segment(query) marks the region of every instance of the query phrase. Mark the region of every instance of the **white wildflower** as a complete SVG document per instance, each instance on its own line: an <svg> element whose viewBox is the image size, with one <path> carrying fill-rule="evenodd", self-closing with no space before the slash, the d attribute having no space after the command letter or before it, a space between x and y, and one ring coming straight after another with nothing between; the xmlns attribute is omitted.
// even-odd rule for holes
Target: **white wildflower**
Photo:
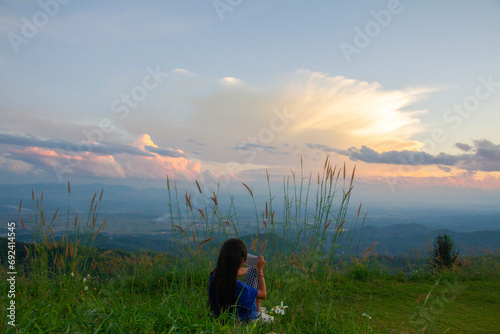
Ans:
<svg viewBox="0 0 500 334"><path fill-rule="evenodd" d="M282 300L281 305L274 306L271 310L272 312L276 314L283 315L285 314L285 309L289 307L284 305Z"/></svg>
<svg viewBox="0 0 500 334"><path fill-rule="evenodd" d="M284 315L284 310L279 306L275 306L272 308L272 312L276 314Z"/></svg>

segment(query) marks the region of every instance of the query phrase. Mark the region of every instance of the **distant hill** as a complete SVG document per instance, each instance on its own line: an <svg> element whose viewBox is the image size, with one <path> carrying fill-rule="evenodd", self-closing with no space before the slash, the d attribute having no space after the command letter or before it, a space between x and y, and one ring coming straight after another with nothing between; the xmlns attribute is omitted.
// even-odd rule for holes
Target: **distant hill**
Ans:
<svg viewBox="0 0 500 334"><path fill-rule="evenodd" d="M142 249L173 252L179 243L172 244L166 234L170 233L171 227L168 204L168 193L166 189L156 188L141 189L120 185L91 184L83 185L71 185L71 196L68 195L67 183L53 183L49 184L0 185L0 235L6 235L8 221L17 221L20 200L23 199L21 214L26 225L36 206L31 197L33 189L36 198L40 197L43 190L44 198L43 205L46 218L52 217L58 208L57 224L52 228L56 236L65 231L67 219L68 203L71 199L69 220L74 220L76 213L84 225L93 195L104 189L98 220L98 225L107 218L106 228L96 237L95 244L99 247L134 251ZM469 254L480 249L494 249L500 246L500 213L492 211L461 211L441 209L425 210L396 210L386 211L382 209L377 212L369 212L363 229L350 231L355 236L353 242L355 246L360 239L359 250L364 251L377 242L372 251L382 255L419 257L424 256L438 234L445 232L452 237L463 254ZM293 244L277 235L269 235L266 251L298 250L302 245ZM241 231L253 231L252 224L256 212L243 206L236 206ZM31 230L23 230L18 223L16 233L19 241L31 240ZM242 236L250 249L252 237ZM224 240L213 240L213 244L219 245ZM266 238L265 234L261 236L261 246ZM342 248L342 252L349 253L348 248ZM220 198L220 207L226 203ZM272 207L279 212L277 203ZM174 209L174 216L179 214Z"/></svg>
<svg viewBox="0 0 500 334"><path fill-rule="evenodd" d="M437 235L445 233L451 236L455 241L458 249L462 255L482 255L484 250L498 250L500 243L500 230L468 232L457 232L449 230L436 230L424 225L414 224L399 224L380 228L372 226L367 226L363 229L358 254L362 254L376 242L369 255L379 255L379 266L386 267L392 270L407 268L410 263L415 265L422 262L426 257L428 249ZM190 245L195 251L201 241L193 241L187 238L181 243L174 241L173 243L166 235L158 234L127 234L111 235L101 232L91 243L99 251L105 251L106 249L121 250L128 252L145 251L159 251L174 255L183 247ZM248 252L258 255L267 239L264 255L268 261L273 261L273 256L277 254L299 254L305 245L300 244L293 244L280 236L272 233L267 234L261 233L257 241L257 235L245 235L239 237L247 244ZM23 263L25 259L27 250L33 250L33 244L16 241L16 253L18 263ZM0 262L4 265L7 258L7 239L0 237ZM202 246L203 248L221 245L226 239L225 238L212 240ZM90 243L92 235L88 234L80 235L81 245ZM343 249L346 253L339 258L349 261L345 257L353 254L356 247L355 243L350 253L348 248ZM215 260L217 254L213 253L210 259ZM255 240L255 248L251 248ZM62 238L56 236L57 241Z"/></svg>
<svg viewBox="0 0 500 334"><path fill-rule="evenodd" d="M447 229L435 229L426 225L414 224L398 224L385 227L365 226L361 233L360 250L366 250L377 241L373 251L381 255L406 256L412 257L425 256L437 235L445 233L452 237L456 244L457 248L462 254L467 255L472 254L483 249L497 249L500 245L500 229L496 230L492 230L468 232L457 232Z"/></svg>

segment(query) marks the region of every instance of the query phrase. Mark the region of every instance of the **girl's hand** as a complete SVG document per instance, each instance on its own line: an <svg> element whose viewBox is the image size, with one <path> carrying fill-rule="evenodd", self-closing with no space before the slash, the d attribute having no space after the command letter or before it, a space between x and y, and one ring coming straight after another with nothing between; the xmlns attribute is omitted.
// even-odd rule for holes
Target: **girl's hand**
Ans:
<svg viewBox="0 0 500 334"><path fill-rule="evenodd" d="M256 264L256 268L259 274L263 274L263 270L265 263L265 261L263 256L259 256Z"/></svg>

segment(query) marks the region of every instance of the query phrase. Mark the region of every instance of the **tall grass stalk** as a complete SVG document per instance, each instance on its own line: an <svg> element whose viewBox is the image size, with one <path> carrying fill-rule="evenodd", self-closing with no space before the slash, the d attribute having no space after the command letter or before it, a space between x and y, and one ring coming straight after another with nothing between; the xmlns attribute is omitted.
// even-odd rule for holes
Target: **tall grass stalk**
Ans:
<svg viewBox="0 0 500 334"><path fill-rule="evenodd" d="M305 175L302 158L299 173L291 170L291 176L283 177L282 217L276 211L278 197L274 196L270 173L266 169L267 198L264 202L264 207L258 208L255 191L247 184L242 182L253 207L253 221L241 221L232 195L229 196L226 211L222 211L219 201L220 182L211 194L202 193L200 183L196 180L196 186L203 201L195 201L202 206L198 208L190 192L186 192L183 201L179 199L177 185L173 187L173 195L167 179L168 205L172 235L179 252L185 252L187 256L195 255L211 258L216 254L218 245L228 238L236 236L243 236L242 229L250 226L249 246L250 252L263 253L268 246L274 251L272 256L276 259L275 263L288 263L290 256L300 259L301 266L310 271L312 266L327 265L339 256L339 250L353 246L355 228L359 228L361 204L355 217L348 216L351 193L354 187L355 168L349 173L344 163L343 167L333 166L328 158L324 162L323 169L314 178L311 172ZM310 207L310 197L314 197L314 205ZM173 210L177 211L177 216L173 216Z"/></svg>
<svg viewBox="0 0 500 334"><path fill-rule="evenodd" d="M70 230L71 212L71 191L70 184L68 181L68 206L66 218L66 227L61 237L55 234L59 206L54 213L49 215L44 207L44 198L42 190L40 197L36 196L32 188L32 207L26 226L21 216L21 201L18 213L18 218L22 223L23 228L30 230L32 247L25 247L30 275L38 276L41 281L45 281L51 277L72 272L89 272L92 265L92 247L94 240L98 233L104 230L107 219L99 224L98 219L103 193L103 188L98 199L96 191L91 202L86 222L82 222L78 217L78 212L75 216L72 231Z"/></svg>
<svg viewBox="0 0 500 334"><path fill-rule="evenodd" d="M27 228L32 229L33 243L29 251L28 269L18 277L19 302L17 328L9 328L0 323L0 332L109 333L263 333L275 332L294 333L320 332L331 333L360 333L422 330L421 326L413 326L411 315L416 314L416 320L422 320L431 305L431 297L446 293L431 274L404 281L367 268L366 262L359 261L346 273L331 263L339 256L338 251L353 242L353 228L364 222L361 203L352 218L347 212L353 187L354 171L347 173L345 166L337 169L327 161L318 176L304 172L302 162L300 174L292 171L292 177L283 177L283 215L274 215L279 208L278 196L274 196L270 175L266 173L269 196L262 209L256 206L256 195L247 187L254 204L256 223L250 236L242 234L245 218L240 217L232 195L226 208L219 201L219 185L212 194L202 193L200 185L196 182L202 200L197 208L190 193L180 196L175 183L173 187L167 182L169 219L172 244L176 242L178 253L168 254L146 251L132 253L114 250L100 251L79 242L85 238L90 242L104 229L106 220L97 224L102 194L92 199L86 223L75 216L72 234L68 229L73 220L71 211L66 218L66 232L61 241L55 239L54 232L58 209L49 215L43 207L43 194L38 199L32 191L33 206ZM214 319L207 307L207 278L212 269L219 245L224 239L236 235L254 241L256 249L279 259L266 264L266 283L268 287L268 299L264 304L268 309L284 300L289 307L285 316L277 317L274 324L241 324L232 316ZM481 284L486 288L463 290L463 295L476 293L458 303L480 300L475 307L481 310L472 312L465 307L465 316L450 302L447 312L440 314L447 328L456 321L455 329L460 330L465 318L491 311L491 323L480 322L489 333L498 327L495 307L481 305L491 299L492 306L498 298L499 257L497 252L484 257L484 261L474 264L460 263L468 271L461 274L452 271L445 275L454 275L461 279L475 279L474 287ZM9 288L4 267L0 269L0 292L4 295ZM422 305L415 308L415 297L424 293L426 297ZM279 236L287 247L271 249ZM442 331L441 319L436 316L434 326ZM18 212L21 220L21 200Z"/></svg>

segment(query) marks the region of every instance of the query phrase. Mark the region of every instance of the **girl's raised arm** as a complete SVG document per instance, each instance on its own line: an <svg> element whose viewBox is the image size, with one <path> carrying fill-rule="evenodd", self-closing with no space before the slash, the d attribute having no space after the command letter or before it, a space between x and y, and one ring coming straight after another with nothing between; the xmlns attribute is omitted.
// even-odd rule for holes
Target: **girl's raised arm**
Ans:
<svg viewBox="0 0 500 334"><path fill-rule="evenodd" d="M262 299L266 299L267 295L266 287L263 270L264 269L265 261L263 257L259 256L256 267L258 274L258 283L259 281L257 298Z"/></svg>

